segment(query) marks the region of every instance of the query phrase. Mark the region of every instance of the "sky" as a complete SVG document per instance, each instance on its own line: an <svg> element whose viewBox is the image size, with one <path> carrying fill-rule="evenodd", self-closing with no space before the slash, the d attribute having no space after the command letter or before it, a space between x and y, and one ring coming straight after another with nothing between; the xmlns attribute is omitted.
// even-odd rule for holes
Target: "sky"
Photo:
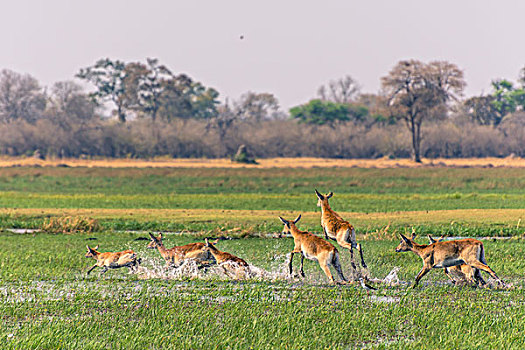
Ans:
<svg viewBox="0 0 525 350"><path fill-rule="evenodd" d="M104 57L126 61L145 61L145 57L156 57L174 72L187 74L194 79L218 90L222 99L237 99L247 91L273 93L284 110L315 98L318 87L348 74L359 82L362 92L376 93L380 88L380 78L388 73L397 62L404 59L445 60L457 64L465 73L467 96L490 92L490 82L497 78L517 79L520 69L525 66L525 46L522 39L525 0L445 0L435 1L419 0L317 1L274 0L256 1L210 0L161 1L111 0L70 1L62 0L19 0L1 2L0 7L0 68L31 74L47 87L58 81L71 80L80 68L89 66Z"/></svg>

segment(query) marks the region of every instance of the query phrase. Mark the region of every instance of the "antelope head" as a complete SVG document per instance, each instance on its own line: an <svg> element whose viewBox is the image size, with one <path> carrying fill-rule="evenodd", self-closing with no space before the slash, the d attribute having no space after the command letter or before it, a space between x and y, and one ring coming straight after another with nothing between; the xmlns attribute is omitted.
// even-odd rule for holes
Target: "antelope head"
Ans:
<svg viewBox="0 0 525 350"><path fill-rule="evenodd" d="M402 234L400 234L401 239L402 239L400 243L396 248L396 252L402 252L411 251L411 247L412 248L414 243L413 239L410 239L405 236Z"/></svg>
<svg viewBox="0 0 525 350"><path fill-rule="evenodd" d="M291 224L295 225L301 218L301 215L300 215L293 221L291 221L291 222L279 216L279 218L282 222L284 225L284 227L282 231L279 235L279 238L283 238L281 237L286 234L291 234Z"/></svg>
<svg viewBox="0 0 525 350"><path fill-rule="evenodd" d="M163 236L162 233L158 233L160 234L156 237L151 233L149 233L151 240L147 246L146 248L150 249L154 249L158 246L162 246L162 240Z"/></svg>
<svg viewBox="0 0 525 350"><path fill-rule="evenodd" d="M85 256L87 258L96 258L97 254L97 250L99 247L99 245L98 245L94 248L92 248L87 245L86 244L87 252Z"/></svg>
<svg viewBox="0 0 525 350"><path fill-rule="evenodd" d="M322 207L323 202L324 203L328 205L328 199L329 199L333 196L333 192L331 192L325 195L323 195L315 189L315 192L318 198L317 206L320 207Z"/></svg>

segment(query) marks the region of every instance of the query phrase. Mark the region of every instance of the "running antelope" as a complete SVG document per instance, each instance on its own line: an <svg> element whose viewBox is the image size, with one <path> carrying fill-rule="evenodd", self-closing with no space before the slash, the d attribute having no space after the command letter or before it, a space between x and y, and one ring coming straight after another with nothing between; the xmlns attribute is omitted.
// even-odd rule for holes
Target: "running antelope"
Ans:
<svg viewBox="0 0 525 350"><path fill-rule="evenodd" d="M406 237L400 233L402 239L395 252L404 252L411 251L420 257L423 261L423 267L415 278L414 289L423 276L433 268L448 268L454 266L465 264L473 268L481 270L490 274L499 284L504 285L493 270L486 264L484 249L482 242L470 238L458 240L437 242L429 245L422 245L418 244L412 239ZM473 270L471 270L468 277L469 281L474 281L473 274Z"/></svg>
<svg viewBox="0 0 525 350"><path fill-rule="evenodd" d="M355 260L354 259L353 248L357 248L360 254L362 268L367 268L363 256L362 246L356 242L355 231L354 227L349 222L344 219L330 207L328 200L333 196L333 192L328 193L327 195L323 195L316 190L315 190L318 200L317 206L322 208L321 223L326 239L331 239L336 241L342 247L350 250L351 258L351 264L354 270L356 270Z"/></svg>
<svg viewBox="0 0 525 350"><path fill-rule="evenodd" d="M210 258L209 254L205 249L205 244L201 242L190 243L182 246L176 246L169 249L166 249L163 243L163 236L161 232L156 238L152 233L149 233L151 240L147 247L149 249L157 249L166 262L166 267L178 267L186 259L195 259L197 263L204 265L207 263Z"/></svg>
<svg viewBox="0 0 525 350"><path fill-rule="evenodd" d="M87 252L85 256L87 258L92 258L97 261L87 272L88 276L92 270L97 267L102 267L101 275L108 271L108 269L112 269L124 267L128 267L131 272L136 272L141 259L137 259L135 252L132 250L127 250L119 252L109 252L101 253L96 250L100 247L98 245L94 248L92 248L87 245Z"/></svg>
<svg viewBox="0 0 525 350"><path fill-rule="evenodd" d="M473 276L474 280L477 285L485 285L486 283L482 277L480 270L475 268L473 270L469 265L463 264L459 265L453 266L452 267L444 268L444 271L447 277L455 284L456 284L460 281L466 280L468 282L473 282L469 280L469 276ZM437 242L441 242L444 240L444 236L442 236L437 240L428 235L429 242L432 244ZM412 241L415 237L415 234L412 235ZM474 272L471 271L474 270Z"/></svg>
<svg viewBox="0 0 525 350"><path fill-rule="evenodd" d="M246 273L249 273L249 266L247 262L240 258L230 253L221 251L214 246L215 242L210 243L206 237L205 242L205 246L203 250L210 253L215 259L218 265L224 270L225 274L229 275L233 275L237 278L241 277L242 272L246 277Z"/></svg>
<svg viewBox="0 0 525 350"><path fill-rule="evenodd" d="M332 265L335 269L340 279L345 282L347 281L342 272L338 251L333 244L307 231L301 231L296 227L296 223L300 220L301 216L300 214L294 221L289 221L279 217L284 225L283 231L280 237L284 234L291 234L294 240L294 248L290 255L289 266L290 275L293 275L293 270L292 265L294 254L301 254L300 275L305 278L303 267L304 258L312 260L317 260L320 266L331 283L336 283L329 269L328 265Z"/></svg>

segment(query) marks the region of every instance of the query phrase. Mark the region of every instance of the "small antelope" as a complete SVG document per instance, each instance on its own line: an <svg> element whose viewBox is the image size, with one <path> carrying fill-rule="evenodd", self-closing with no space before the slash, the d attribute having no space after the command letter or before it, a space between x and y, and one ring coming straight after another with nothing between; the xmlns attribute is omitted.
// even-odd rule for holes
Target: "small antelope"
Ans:
<svg viewBox="0 0 525 350"><path fill-rule="evenodd" d="M420 257L423 261L423 267L415 278L414 289L423 276L433 268L448 268L454 266L465 264L471 267L468 278L469 281L474 281L472 268L482 270L488 273L502 285L504 285L493 270L486 264L484 249L482 242L470 238L458 240L437 242L429 245L421 245L401 234L401 242L396 249L396 252L402 252L411 251Z"/></svg>
<svg viewBox="0 0 525 350"><path fill-rule="evenodd" d="M290 255L289 266L290 275L294 274L292 265L294 254L301 254L300 275L305 278L303 267L304 258L317 261L331 283L336 283L329 269L328 265L332 265L335 269L340 279L345 282L347 281L343 274L339 258L339 254L334 245L311 233L306 231L301 231L296 227L296 223L300 220L301 216L300 214L294 221L289 221L279 217L284 225L283 231L280 237L284 234L291 234L294 240L294 248Z"/></svg>
<svg viewBox="0 0 525 350"><path fill-rule="evenodd" d="M351 258L351 264L354 270L356 270L355 260L354 259L353 248L357 248L360 254L362 268L368 268L363 257L363 253L361 245L356 242L355 231L354 227L349 222L344 219L330 207L328 200L333 196L333 191L326 195L323 195L316 190L315 190L318 200L317 206L322 208L321 223L326 239L331 239L336 241L342 247L350 250Z"/></svg>
<svg viewBox="0 0 525 350"><path fill-rule="evenodd" d="M94 248L92 248L87 245L87 252L85 256L87 258L93 258L97 261L87 272L88 276L92 270L97 267L103 267L101 274L104 274L108 269L112 269L124 267L128 267L131 272L136 272L141 259L137 259L135 252L132 250L127 250L119 252L109 252L101 253L96 250L100 247L98 245Z"/></svg>
<svg viewBox="0 0 525 350"><path fill-rule="evenodd" d="M449 279L455 284L457 284L459 280L468 280L468 276L473 276L477 285L485 285L486 283L484 279L482 278L480 270L475 268L473 273L472 269L469 265L463 264L462 265L458 265L447 268L444 268L444 272ZM444 240L444 236L442 236L437 240L428 235L429 240L430 244L438 242L442 242ZM415 234L412 235L412 240L414 240Z"/></svg>
<svg viewBox="0 0 525 350"><path fill-rule="evenodd" d="M241 272L247 273L249 268L249 264L244 260L232 254L218 250L214 245L216 242L210 243L206 237L205 242L205 246L203 250L210 253L215 259L218 265L221 266L224 271L228 276L232 274L239 278Z"/></svg>
<svg viewBox="0 0 525 350"><path fill-rule="evenodd" d="M178 267L186 259L195 259L197 263L202 264L208 262L210 255L205 249L205 244L201 242L190 243L182 246L176 246L169 249L166 249L162 241L163 237L162 232L156 237L151 233L149 233L151 240L147 247L149 249L157 249L166 262L166 267Z"/></svg>

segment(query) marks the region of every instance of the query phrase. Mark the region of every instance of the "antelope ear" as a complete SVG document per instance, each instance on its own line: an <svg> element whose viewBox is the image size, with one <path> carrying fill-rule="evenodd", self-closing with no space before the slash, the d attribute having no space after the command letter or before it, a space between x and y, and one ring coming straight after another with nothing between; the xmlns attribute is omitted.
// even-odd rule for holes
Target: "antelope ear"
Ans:
<svg viewBox="0 0 525 350"><path fill-rule="evenodd" d="M315 192L317 196L321 201L322 199L323 201L324 197L321 193L320 194L316 188L315 191Z"/></svg>
<svg viewBox="0 0 525 350"><path fill-rule="evenodd" d="M217 238L217 239L209 243L213 244L211 245L215 245L219 242L219 238Z"/></svg>
<svg viewBox="0 0 525 350"><path fill-rule="evenodd" d="M400 236L404 242L405 241L407 244L411 244L410 240L405 236L404 235L400 233Z"/></svg>
<svg viewBox="0 0 525 350"><path fill-rule="evenodd" d="M158 239L150 232L148 233L151 238L155 241Z"/></svg>
<svg viewBox="0 0 525 350"><path fill-rule="evenodd" d="M437 241L430 236L432 235L428 235L428 238L431 244L435 243Z"/></svg>
<svg viewBox="0 0 525 350"><path fill-rule="evenodd" d="M92 249L96 251L99 247L99 245L96 246Z"/></svg>
<svg viewBox="0 0 525 350"><path fill-rule="evenodd" d="M205 246L208 247L210 246L210 244L207 237L206 239L205 237Z"/></svg>
<svg viewBox="0 0 525 350"><path fill-rule="evenodd" d="M163 234L161 231L158 236L158 239L161 240L163 239Z"/></svg>
<svg viewBox="0 0 525 350"><path fill-rule="evenodd" d="M333 196L333 192L331 192L325 197L328 199L329 199Z"/></svg>
<svg viewBox="0 0 525 350"><path fill-rule="evenodd" d="M299 215L293 222L295 225L301 218L301 214L299 214Z"/></svg>
<svg viewBox="0 0 525 350"><path fill-rule="evenodd" d="M282 222L283 224L288 225L289 223L290 222L286 220L279 216L279 218Z"/></svg>
<svg viewBox="0 0 525 350"><path fill-rule="evenodd" d="M414 240L415 240L416 236L417 236L415 232L413 232L411 236L411 239Z"/></svg>
<svg viewBox="0 0 525 350"><path fill-rule="evenodd" d="M89 253L91 251L91 247L90 249L89 245L86 245L86 247Z"/></svg>

